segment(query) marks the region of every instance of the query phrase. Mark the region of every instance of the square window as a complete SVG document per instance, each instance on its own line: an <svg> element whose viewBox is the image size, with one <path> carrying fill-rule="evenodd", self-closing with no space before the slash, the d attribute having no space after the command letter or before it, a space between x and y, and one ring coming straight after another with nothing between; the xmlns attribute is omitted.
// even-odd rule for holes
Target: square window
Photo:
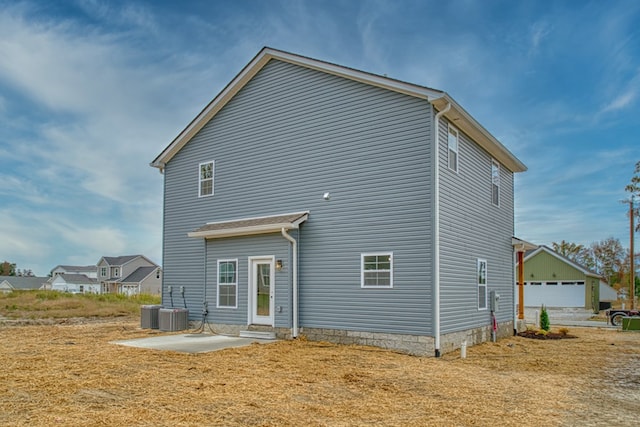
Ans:
<svg viewBox="0 0 640 427"><path fill-rule="evenodd" d="M214 160L209 162L199 164L199 196L201 197L210 196L214 194L214 172L215 174Z"/></svg>
<svg viewBox="0 0 640 427"><path fill-rule="evenodd" d="M237 308L237 260L218 260L217 267L217 306L227 308Z"/></svg>
<svg viewBox="0 0 640 427"><path fill-rule="evenodd" d="M393 257L392 253L370 253L366 254L361 254L361 287L366 288L389 288L393 287L393 268L392 264Z"/></svg>

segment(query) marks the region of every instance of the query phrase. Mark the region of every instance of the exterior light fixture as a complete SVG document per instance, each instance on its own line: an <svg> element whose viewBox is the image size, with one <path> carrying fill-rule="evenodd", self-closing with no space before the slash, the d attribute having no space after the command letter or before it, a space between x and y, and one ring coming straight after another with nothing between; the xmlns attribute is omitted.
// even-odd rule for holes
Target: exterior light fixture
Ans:
<svg viewBox="0 0 640 427"><path fill-rule="evenodd" d="M329 192L325 192L323 195L323 199L327 201L329 201L331 197L331 196Z"/></svg>
<svg viewBox="0 0 640 427"><path fill-rule="evenodd" d="M277 271L281 271L283 267L283 261L280 259L279 258L276 262L276 269Z"/></svg>

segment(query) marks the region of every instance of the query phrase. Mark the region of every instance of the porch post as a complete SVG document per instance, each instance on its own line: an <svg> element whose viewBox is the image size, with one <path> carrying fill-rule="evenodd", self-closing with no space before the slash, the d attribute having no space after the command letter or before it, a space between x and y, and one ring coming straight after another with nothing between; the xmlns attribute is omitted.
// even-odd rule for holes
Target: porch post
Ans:
<svg viewBox="0 0 640 427"><path fill-rule="evenodd" d="M518 297L518 319L523 321L524 317L524 251L518 251Z"/></svg>

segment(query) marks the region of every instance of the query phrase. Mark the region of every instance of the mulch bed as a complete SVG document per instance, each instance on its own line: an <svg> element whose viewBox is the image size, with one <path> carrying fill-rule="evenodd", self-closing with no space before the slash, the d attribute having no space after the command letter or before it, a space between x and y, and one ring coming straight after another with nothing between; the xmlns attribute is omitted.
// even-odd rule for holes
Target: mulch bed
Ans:
<svg viewBox="0 0 640 427"><path fill-rule="evenodd" d="M554 332L541 333L540 331L532 330L527 330L519 333L517 335L526 338L536 339L543 340L552 340L569 339L578 338L573 335Z"/></svg>

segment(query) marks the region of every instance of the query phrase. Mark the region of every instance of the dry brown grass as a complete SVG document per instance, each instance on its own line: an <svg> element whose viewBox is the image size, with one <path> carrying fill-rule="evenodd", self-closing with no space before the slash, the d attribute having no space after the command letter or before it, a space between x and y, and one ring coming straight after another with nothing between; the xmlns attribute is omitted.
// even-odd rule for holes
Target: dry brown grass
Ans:
<svg viewBox="0 0 640 427"><path fill-rule="evenodd" d="M446 354L441 359L412 357L372 347L335 345L321 342L285 341L202 354L186 354L118 346L110 341L157 335L157 331L141 330L137 319L104 323L16 326L0 326L0 353L3 363L0 376L0 426L215 426L340 426L363 425L405 426L445 425L464 426L599 425L604 422L627 426L636 421L640 377L632 363L639 363L640 335L601 329L570 329L577 339L544 341L516 337L468 348L466 359L459 359L459 353Z"/></svg>
<svg viewBox="0 0 640 427"><path fill-rule="evenodd" d="M10 293L0 293L0 315L12 319L56 319L74 317L83 317L106 318L135 315L140 312L140 305L147 304L159 304L160 296L144 295L138 295L130 297L120 294L73 294L54 291L14 291Z"/></svg>

